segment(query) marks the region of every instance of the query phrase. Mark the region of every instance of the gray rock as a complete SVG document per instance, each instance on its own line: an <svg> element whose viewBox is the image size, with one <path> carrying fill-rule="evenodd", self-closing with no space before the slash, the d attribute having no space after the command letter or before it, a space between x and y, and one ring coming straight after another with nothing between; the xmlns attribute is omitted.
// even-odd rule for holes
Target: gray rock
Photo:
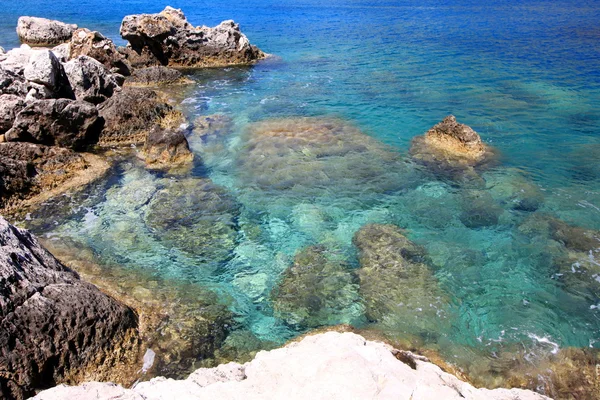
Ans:
<svg viewBox="0 0 600 400"><path fill-rule="evenodd" d="M25 97L29 90L26 82L23 77L0 65L0 94L8 94L15 95L21 97Z"/></svg>
<svg viewBox="0 0 600 400"><path fill-rule="evenodd" d="M22 43L38 46L52 46L69 41L75 29L77 29L77 25L64 23L59 21L35 17L24 16L19 18L17 26L17 35Z"/></svg>
<svg viewBox="0 0 600 400"><path fill-rule="evenodd" d="M69 47L70 53L68 58L75 58L82 55L88 56L102 63L106 68L112 72L127 76L131 75L131 67L125 58L117 49L112 40L105 37L99 32L83 28L76 30L73 34Z"/></svg>
<svg viewBox="0 0 600 400"><path fill-rule="evenodd" d="M123 38L129 41L130 47L125 52L134 67L157 65L163 65L193 67L220 66L234 64L249 64L265 57L264 53L250 43L246 36L240 30L239 25L231 21L225 21L216 27L212 28L202 26L195 28L189 23L181 10L166 7L160 14L146 14L126 16L123 20L120 31Z"/></svg>
<svg viewBox="0 0 600 400"><path fill-rule="evenodd" d="M29 105L18 114L12 128L5 135L7 141L25 141L35 143L58 146L75 149L83 149L86 145L96 143L104 122L98 115L97 109L91 104L85 102L66 99L52 99L50 100L38 100Z"/></svg>
<svg viewBox="0 0 600 400"><path fill-rule="evenodd" d="M160 66L153 66L151 67L143 68L134 70L131 76L125 81L129 84L146 85L153 85L172 84L182 80L184 75L180 72L171 68Z"/></svg>
<svg viewBox="0 0 600 400"><path fill-rule="evenodd" d="M59 60L63 63L67 62L70 58L71 52L71 48L70 43L64 43L59 45L52 48L52 51Z"/></svg>
<svg viewBox="0 0 600 400"><path fill-rule="evenodd" d="M97 104L104 102L108 98L110 98L119 87L117 79L105 67L102 63L88 56L82 55L64 64L64 68L72 89L77 99Z"/></svg>
<svg viewBox="0 0 600 400"><path fill-rule="evenodd" d="M11 128L13 124L17 114L26 106L24 99L18 96L10 94L4 94L0 96L0 133L4 133Z"/></svg>
<svg viewBox="0 0 600 400"><path fill-rule="evenodd" d="M148 166L157 168L177 166L190 163L193 159L193 154L190 150L188 142L184 134L180 131L164 129L156 126L150 131L146 140L142 154Z"/></svg>
<svg viewBox="0 0 600 400"><path fill-rule="evenodd" d="M46 50L42 50L32 54L27 65L24 70L24 77L28 82L44 86L47 90L36 88L38 95L31 95L35 98L50 98L55 97L74 98L64 69L59 60L52 51Z"/></svg>
<svg viewBox="0 0 600 400"><path fill-rule="evenodd" d="M79 373L78 370L90 368L100 359L104 365L114 363L118 350L133 350L137 345L137 316L132 310L101 292L94 286L80 280L77 274L62 264L40 245L36 238L27 231L16 228L0 216L0 366L0 393L6 399L23 399L35 394L36 389L45 388Z"/></svg>
<svg viewBox="0 0 600 400"><path fill-rule="evenodd" d="M12 49L5 54L0 64L4 69L9 71L15 74L22 76L25 68L29 62L30 57L37 51L31 49L30 45L24 44L20 46L22 47Z"/></svg>

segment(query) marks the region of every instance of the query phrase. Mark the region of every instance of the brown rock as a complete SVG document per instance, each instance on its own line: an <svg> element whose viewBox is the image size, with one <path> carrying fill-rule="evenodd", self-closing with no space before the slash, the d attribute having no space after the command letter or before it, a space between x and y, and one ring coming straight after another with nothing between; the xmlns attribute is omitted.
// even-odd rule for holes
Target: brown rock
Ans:
<svg viewBox="0 0 600 400"><path fill-rule="evenodd" d="M184 134L180 131L164 129L156 125L150 132L146 140L142 154L146 162L149 167L158 168L178 166L188 164L193 160L194 156L189 147L188 142Z"/></svg>

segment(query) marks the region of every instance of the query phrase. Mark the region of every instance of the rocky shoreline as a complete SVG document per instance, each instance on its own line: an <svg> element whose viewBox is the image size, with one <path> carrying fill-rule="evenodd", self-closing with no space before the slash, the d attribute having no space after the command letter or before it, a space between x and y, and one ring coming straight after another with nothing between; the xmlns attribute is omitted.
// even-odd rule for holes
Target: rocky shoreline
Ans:
<svg viewBox="0 0 600 400"><path fill-rule="evenodd" d="M155 360L172 366L183 362L182 375L195 366L182 359L233 359L227 355L217 356L235 322L234 316L221 305L193 303L205 294L189 293L191 306L162 292L160 299L148 289L143 293L130 281L115 286L102 281L102 270L89 278L99 289L78 276L97 267L80 255L69 261L68 250L57 259L32 235L0 219L0 397L19 400L35 395L37 399L98 398L147 399L202 398L276 398L298 392L297 398L402 398L543 399L548 397L524 389L476 389L421 356L349 333L329 332L310 336L279 349L258 353L252 362L199 369L184 380L157 378L126 389L156 363L148 342L158 351L178 353L170 360ZM120 33L130 44L119 48L99 32L42 18L21 17L16 31L24 46L0 54L0 213L8 218L24 215L51 198L80 190L109 174L112 148L139 157L149 171L188 168L195 162L186 133L191 130L202 138L219 136L232 122L221 116L201 117L191 125L166 99L160 86L193 84L180 70L252 64L268 56L247 39L235 22L226 20L214 28L191 26L182 11L168 7L160 13L125 16ZM336 323L326 319L337 310L363 301L367 321L417 339L435 334L438 328L391 304L407 304L433 317L443 315L449 302L432 272L432 261L424 249L409 240L405 231L392 224L365 224L351 240L358 253L359 268L352 270L324 243L301 248L270 297L275 315L291 326L314 328ZM342 190L368 185L376 177L380 186L372 190L374 196L404 188L405 160L349 124L329 118L288 118L252 124L247 133L246 144L238 161L248 184L274 194L292 190L312 197L306 188L318 181L338 180ZM239 204L210 179L163 179L152 193L136 193L139 203L149 207L144 221L170 244L194 256L226 261L235 238ZM498 151L483 142L477 132L450 115L412 142L408 159L426 173L449 181L463 189L461 223L472 229L496 225L503 211L486 189L489 167L498 163ZM525 235L551 237L563 245L567 264L598 244L598 233L571 226L555 218L533 215L518 227ZM525 214L536 211L545 199L527 180L515 178L512 186L499 188L503 203ZM591 372L593 356L582 353L560 359ZM362 167L352 178L334 162L343 160ZM515 381L513 386L541 388L543 384L529 377L527 382ZM209 224L218 237L188 234L196 228L202 231ZM385 159L395 170L386 170L372 160ZM80 386L52 386L98 380L118 383L85 383ZM166 194L178 193L185 200L179 204ZM581 380L598 384L598 379L588 375ZM228 215L226 223L214 217L219 213ZM580 384L565 382L567 389ZM551 362L547 370L559 370ZM321 277L334 276L333 283Z"/></svg>

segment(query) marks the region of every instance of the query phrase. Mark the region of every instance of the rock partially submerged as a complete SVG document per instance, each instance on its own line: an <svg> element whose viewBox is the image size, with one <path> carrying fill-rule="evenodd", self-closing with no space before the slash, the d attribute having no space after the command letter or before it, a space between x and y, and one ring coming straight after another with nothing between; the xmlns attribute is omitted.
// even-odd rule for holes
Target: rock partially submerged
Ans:
<svg viewBox="0 0 600 400"><path fill-rule="evenodd" d="M163 400L176 398L182 400L217 399L239 399L242 392L245 399L381 399L420 400L443 399L512 400L543 400L548 398L535 392L518 389L478 389L446 372L422 357L409 352L396 350L384 343L369 341L353 333L328 332L307 337L300 341L272 351L258 353L254 360L242 365L234 363L225 364L211 369L199 369L183 381L161 378L138 384L134 389L125 389L114 384L92 382L76 387L62 386L45 391L36 396L36 400L88 399L105 400L118 398L122 400Z"/></svg>
<svg viewBox="0 0 600 400"><path fill-rule="evenodd" d="M246 36L239 30L239 25L231 21L225 21L213 28L205 27L193 27L187 20L182 11L167 6L160 14L143 14L126 16L123 20L120 31L122 37L131 44L123 51L133 66L138 67L157 65L165 65L181 67L195 67L222 66L236 64L250 64L265 57L264 53L250 43Z"/></svg>
<svg viewBox="0 0 600 400"><path fill-rule="evenodd" d="M411 157L416 161L431 167L435 170L442 171L460 171L480 166L489 161L493 158L492 149L483 143L480 137L473 129L466 125L457 122L455 117L450 115L433 127L423 135L413 139L410 151Z"/></svg>
<svg viewBox="0 0 600 400"><path fill-rule="evenodd" d="M27 44L35 46L54 46L66 42L70 40L74 31L77 29L77 25L64 23L59 21L35 17L23 16L18 19L17 30L17 34L21 42Z"/></svg>
<svg viewBox="0 0 600 400"><path fill-rule="evenodd" d="M35 394L36 389L43 389L61 382L75 383L83 376L100 379L117 363L124 361L138 349L137 316L131 309L104 294L94 286L80 280L78 275L55 259L29 232L15 228L0 216L0 396L9 399L23 399Z"/></svg>
<svg viewBox="0 0 600 400"><path fill-rule="evenodd" d="M142 153L142 155L149 167L156 168L175 167L191 163L194 157L190 150L188 142L184 134L179 130L170 130L155 126L148 135Z"/></svg>

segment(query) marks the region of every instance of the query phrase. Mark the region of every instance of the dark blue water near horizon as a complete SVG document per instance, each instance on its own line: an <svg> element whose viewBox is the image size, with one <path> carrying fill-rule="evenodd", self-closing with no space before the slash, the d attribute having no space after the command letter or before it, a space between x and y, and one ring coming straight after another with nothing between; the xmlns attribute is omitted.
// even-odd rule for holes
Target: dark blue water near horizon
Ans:
<svg viewBox="0 0 600 400"><path fill-rule="evenodd" d="M116 1L46 1L0 2L0 45L7 49L19 45L14 31L19 15L45 16L100 31L122 46L118 27L125 14L160 12L167 4L182 9L192 24L213 26L226 19L234 19L253 43L274 57L251 68L212 69L191 74L197 84L172 96L174 102L192 121L199 116L221 113L233 118L234 128L225 142L213 147L190 139L194 151L204 162L204 172L190 172L192 178L202 174L228 190L241 206L234 256L215 269L203 269L198 260L173 250L145 226L146 204L131 193L152 193L164 187L162 177L134 166L121 170L102 202L54 229L50 237L70 237L108 260L166 278L199 282L234 299L232 306L246 328L262 339L280 343L302 331L274 316L269 295L297 252L310 245L323 243L341 253L352 266L358 261L350 239L367 222L393 223L406 229L410 239L425 247L433 263L436 278L450 297L449 327L441 328L435 344L442 354L469 362L460 346L493 352L504 344L555 352L557 347L598 347L600 343L600 270L595 247L579 253L565 249L561 241L539 234L531 215L557 218L570 225L600 231L600 1L394 1L247 1ZM247 183L267 171L239 168L249 158L245 131L259 122L285 118L293 127L300 117L338 118L406 157L413 136L422 134L448 114L473 127L487 144L500 150L501 165L481 175L493 206L502 209L496 225L473 229L461 222L469 193L444 180L415 178L398 191L384 191L373 182L351 188L341 179L309 198L305 192L257 190ZM544 198L536 212L511 209L511 191L530 190L533 185ZM359 300L342 308L327 323L365 323ZM357 166L339 165L351 175ZM358 159L374 169L373 160Z"/></svg>

